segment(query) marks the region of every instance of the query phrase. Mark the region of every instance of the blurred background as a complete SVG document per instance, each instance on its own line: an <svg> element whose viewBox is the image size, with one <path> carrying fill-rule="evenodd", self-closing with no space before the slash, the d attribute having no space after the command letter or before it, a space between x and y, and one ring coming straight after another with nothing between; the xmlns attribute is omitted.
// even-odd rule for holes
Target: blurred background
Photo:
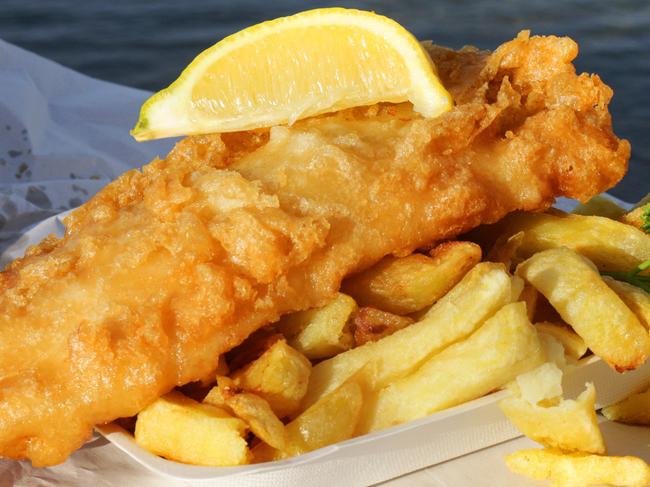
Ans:
<svg viewBox="0 0 650 487"><path fill-rule="evenodd" d="M215 0L161 0L155 1L107 0L2 0L0 8L0 38L18 45L91 76L148 90L159 90L175 79L186 64L202 50L224 37L251 24L311 8L330 6L353 7L372 10L396 19L419 38L458 48L469 43L488 50L511 38L521 29L531 29L534 34L569 35L580 43L581 53L576 63L579 70L598 73L616 92L611 108L617 134L632 141L633 159L631 170L624 182L614 193L629 200L637 199L650 190L650 17L650 0L572 1L552 2L545 0L491 0L479 1L459 0L347 1L343 2L276 0L239 0L235 2Z"/></svg>

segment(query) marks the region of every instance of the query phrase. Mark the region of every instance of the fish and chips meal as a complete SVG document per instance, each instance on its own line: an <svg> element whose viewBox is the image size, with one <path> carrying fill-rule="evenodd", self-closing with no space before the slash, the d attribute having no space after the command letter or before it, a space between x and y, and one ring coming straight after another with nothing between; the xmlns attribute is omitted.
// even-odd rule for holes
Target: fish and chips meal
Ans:
<svg viewBox="0 0 650 487"><path fill-rule="evenodd" d="M61 463L90 437L94 426L115 421L133 434L138 446L167 459L194 465L231 466L283 459L436 413L503 389L509 392L498 406L521 432L544 447L510 454L505 460L510 470L560 486L650 484L650 467L640 458L608 456L596 415L597 389L589 382L577 398L564 398L561 378L593 354L621 373L641 367L650 355L650 202L628 211L598 195L614 186L626 173L631 145L613 134L608 104L614 92L595 75L575 74L576 43L567 37L519 35L490 52L467 47L457 51L417 40L396 23L374 13L343 9L320 9L257 25L227 38L198 56L175 83L146 102L133 134L139 140L187 134L166 157L122 175L67 217L64 237L49 236L0 272L0 456L47 466ZM601 411L610 420L650 425L650 391L640 392ZM560 195L584 202L572 215L550 208Z"/></svg>

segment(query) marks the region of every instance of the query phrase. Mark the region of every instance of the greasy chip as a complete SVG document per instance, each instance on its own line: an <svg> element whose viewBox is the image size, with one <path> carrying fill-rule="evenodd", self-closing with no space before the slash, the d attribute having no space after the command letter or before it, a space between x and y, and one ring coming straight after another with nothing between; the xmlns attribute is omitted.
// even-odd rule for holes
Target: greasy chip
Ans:
<svg viewBox="0 0 650 487"><path fill-rule="evenodd" d="M344 281L342 290L355 298L361 306L370 306L396 314L409 314L430 306L445 294L476 264L481 260L481 250L479 246L470 242L453 241L441 243L430 252L431 258L421 254L413 254L403 257L387 257L371 268Z"/></svg>
<svg viewBox="0 0 650 487"><path fill-rule="evenodd" d="M511 396L500 401L499 405L503 412L523 434L546 447L556 448L567 451L579 451L601 454L605 453L605 446L602 434L599 428L595 411L595 387L590 382L583 393L575 400L560 400L558 404L544 405L528 401L523 397Z"/></svg>
<svg viewBox="0 0 650 487"><path fill-rule="evenodd" d="M617 403L602 409L602 414L609 420L631 424L650 425L650 389L641 392L633 394Z"/></svg>
<svg viewBox="0 0 650 487"><path fill-rule="evenodd" d="M557 248L538 253L519 265L516 272L540 291L560 314L563 320L570 325L580 335L591 350L619 371L634 369L644 363L650 354L650 336L634 314L617 295L603 280L594 265L587 259L573 251L565 248Z"/></svg>
<svg viewBox="0 0 650 487"><path fill-rule="evenodd" d="M503 386L520 374L539 366L546 359L536 331L528 320L524 303L519 302L506 305L468 338L452 345L429 359L413 373L388 385L380 391L375 402L366 406L364 420L367 424L362 431L373 431L425 416L432 413L482 396Z"/></svg>
<svg viewBox="0 0 650 487"><path fill-rule="evenodd" d="M537 480L550 480L553 487L583 487L595 485L609 484L621 487L647 487L650 483L650 467L640 458L628 456L622 457L604 456L582 453L572 453L566 454L557 450L545 449L532 449L515 452L506 457L506 464L513 472L521 474Z"/></svg>

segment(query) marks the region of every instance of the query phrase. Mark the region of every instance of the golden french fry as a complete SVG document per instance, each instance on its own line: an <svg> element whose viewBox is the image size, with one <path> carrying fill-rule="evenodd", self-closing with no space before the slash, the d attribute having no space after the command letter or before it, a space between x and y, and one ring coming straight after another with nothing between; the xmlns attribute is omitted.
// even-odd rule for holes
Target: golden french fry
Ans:
<svg viewBox="0 0 650 487"><path fill-rule="evenodd" d="M138 414L134 434L136 443L151 452L169 459L191 464L210 466L230 466L250 463L251 456L245 437L247 429L245 422L231 415L223 409L206 404L199 403L177 392L172 392L156 400Z"/></svg>
<svg viewBox="0 0 650 487"><path fill-rule="evenodd" d="M618 205L611 199L603 195L597 195L587 202L579 205L571 212L574 214L586 216L597 216L606 217L612 219L618 219L625 213L625 209Z"/></svg>
<svg viewBox="0 0 650 487"><path fill-rule="evenodd" d="M374 431L422 417L432 413L482 396L505 385L519 375L540 365L546 359L535 329L528 320L524 302L507 304L468 338L452 345L429 359L413 373L388 385L379 391L375 401L368 400L364 415L364 426L361 431Z"/></svg>
<svg viewBox="0 0 650 487"><path fill-rule="evenodd" d="M227 353L227 362L230 370L237 370L256 360L261 356L278 341L284 339L283 335L277 331L274 327L266 326L256 331L248 337L239 345ZM228 374L217 373L217 375L226 375Z"/></svg>
<svg viewBox="0 0 650 487"><path fill-rule="evenodd" d="M647 223L649 218L646 215L650 214L650 193L649 193L639 201L631 211L620 217L620 220L624 223L631 225L643 230L644 232L648 233Z"/></svg>
<svg viewBox="0 0 650 487"><path fill-rule="evenodd" d="M524 232L524 238L518 249L518 257L523 259L548 249L563 247L571 249L590 259L600 271L630 271L646 260L650 259L650 236L632 226L605 217L562 214L534 213L513 213L498 224L506 236Z"/></svg>
<svg viewBox="0 0 650 487"><path fill-rule="evenodd" d="M338 388L325 396L285 426L286 436L286 447L283 451L266 444L262 444L252 450L256 462L263 461L277 460L305 453L353 437L362 412L364 395L362 385L353 377Z"/></svg>
<svg viewBox="0 0 650 487"><path fill-rule="evenodd" d="M650 467L640 458L628 456L623 457L603 456L584 453L572 453L566 454L557 450L547 449L531 449L516 452L507 456L505 460L508 467L513 472L538 480L550 480L553 487L582 487L606 484L622 487L647 487L650 483Z"/></svg>
<svg viewBox="0 0 650 487"><path fill-rule="evenodd" d="M636 316L640 322L646 329L650 329L650 295L640 288L625 282L619 281L607 276L602 276L605 282L621 299Z"/></svg>
<svg viewBox="0 0 650 487"><path fill-rule="evenodd" d="M323 307L289 314L282 317L276 326L284 335L291 346L312 360L328 358L351 348L354 344L354 340L350 325L351 318L357 307L354 299L342 293L338 293L334 299Z"/></svg>
<svg viewBox="0 0 650 487"><path fill-rule="evenodd" d="M650 203L646 203L645 205L635 208L629 212L625 214L620 217L620 221L624 223L635 227L647 233L647 219L646 215L650 212Z"/></svg>
<svg viewBox="0 0 650 487"><path fill-rule="evenodd" d="M355 314L353 321L354 337L356 345L359 346L369 342L373 342L392 334L396 331L406 327L415 321L411 318L397 315L370 307L361 307Z"/></svg>
<svg viewBox="0 0 650 487"><path fill-rule="evenodd" d="M249 426L255 436L271 446L279 449L284 450L286 446L286 439L285 426L274 413L270 407L267 401L256 395L251 393L239 393L227 399L227 404L236 416L244 420Z"/></svg>
<svg viewBox="0 0 650 487"><path fill-rule="evenodd" d="M588 348L583 339L568 326L559 323L545 322L540 322L535 324L538 332L550 335L559 341L563 346L566 354L570 357L577 360L585 354Z"/></svg>
<svg viewBox="0 0 650 487"><path fill-rule="evenodd" d="M536 287L548 300L559 313L564 321L569 324L595 354L602 358L618 371L634 369L643 364L650 354L650 337L648 332L616 293L605 284L594 265L590 261L579 254L566 248L559 248L540 252L518 266L516 273Z"/></svg>
<svg viewBox="0 0 650 487"><path fill-rule="evenodd" d="M340 354L330 359L321 362L313 368L307 393L303 401L303 408L309 406L328 393L335 389L367 364L372 364L367 370L372 371L372 376L365 379L376 387L380 387L395 379L408 374L429 357L452 343L469 335L482 323L504 305L512 301L514 282L502 264L488 263L479 263L460 282L430 309L422 320L376 342L372 342Z"/></svg>
<svg viewBox="0 0 650 487"><path fill-rule="evenodd" d="M202 402L204 403L226 408L236 416L245 421L255 436L274 448L284 450L286 446L286 436L284 424L278 418L272 410L268 402L255 394L244 392L238 388L231 379L222 376L218 378L218 385L211 390Z"/></svg>
<svg viewBox="0 0 650 487"><path fill-rule="evenodd" d="M602 413L608 420L615 421L631 424L650 425L650 389L645 391L633 394L617 403L602 409Z"/></svg>
<svg viewBox="0 0 650 487"><path fill-rule="evenodd" d="M288 345L285 340L281 339L275 342L262 356L242 369L238 370L231 375L236 386L258 395L267 401L276 415L281 418L292 414L297 411L307 390L311 369L311 363L306 357Z"/></svg>
<svg viewBox="0 0 650 487"><path fill-rule="evenodd" d="M589 382L585 391L575 400L561 400L559 404L549 405L540 405L523 397L511 396L500 401L499 406L504 413L523 434L546 447L556 448L566 451L580 451L599 454L605 454L605 446L602 434L599 428L595 411L595 387Z"/></svg>
<svg viewBox="0 0 650 487"><path fill-rule="evenodd" d="M387 257L371 268L344 281L342 291L353 296L360 306L369 306L400 315L412 313L431 305L445 294L476 264L481 261L481 250L479 246L470 242L453 241L440 244L431 251L431 258L421 254L412 254L405 257Z"/></svg>

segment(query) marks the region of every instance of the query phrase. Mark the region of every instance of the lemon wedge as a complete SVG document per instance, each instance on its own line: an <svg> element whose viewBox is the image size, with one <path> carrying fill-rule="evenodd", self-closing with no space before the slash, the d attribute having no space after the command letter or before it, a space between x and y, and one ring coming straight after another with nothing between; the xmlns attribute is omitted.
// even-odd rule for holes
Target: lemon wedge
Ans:
<svg viewBox="0 0 650 487"><path fill-rule="evenodd" d="M412 102L415 110L425 117L432 118L450 109L453 101L437 77L435 66L416 38L395 21L371 12L340 8L323 8L265 22L252 26L225 38L196 57L175 82L146 101L132 135L138 140L205 133L238 131L289 123L307 117L352 107L384 102Z"/></svg>

